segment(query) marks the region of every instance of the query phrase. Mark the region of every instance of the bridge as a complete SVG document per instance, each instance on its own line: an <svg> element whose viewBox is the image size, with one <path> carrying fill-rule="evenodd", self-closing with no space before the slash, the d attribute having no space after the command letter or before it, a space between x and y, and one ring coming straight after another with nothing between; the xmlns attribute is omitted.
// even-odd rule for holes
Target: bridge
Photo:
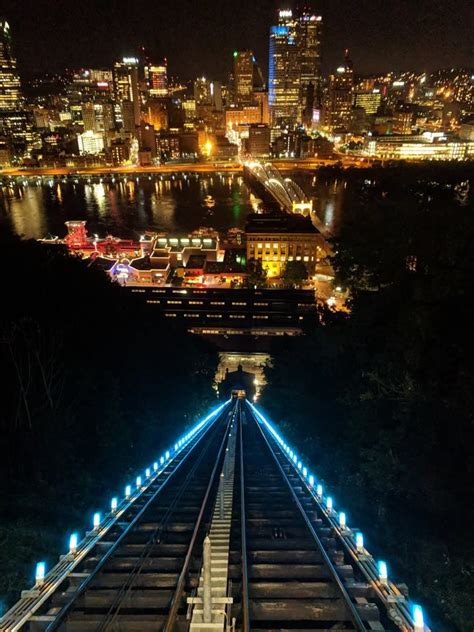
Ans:
<svg viewBox="0 0 474 632"><path fill-rule="evenodd" d="M367 549L361 531L349 526L346 514L310 467L255 405L240 397L224 402L180 438L124 488L124 495L112 498L109 509L95 514L85 535L69 534L69 549L51 570L42 561L36 565L36 582L0 620L1 632L105 631L138 632L188 630L192 632L270 630L332 630L429 632L421 607L409 601L406 588L391 581L385 561L376 561Z"/></svg>
<svg viewBox="0 0 474 632"><path fill-rule="evenodd" d="M310 214L312 211L312 201L307 196L298 184L297 184L290 178L284 178L278 169L270 163L263 163L250 159L244 162L244 176L251 187L255 189L257 193L263 200L272 203L276 203L282 211L295 213Z"/></svg>

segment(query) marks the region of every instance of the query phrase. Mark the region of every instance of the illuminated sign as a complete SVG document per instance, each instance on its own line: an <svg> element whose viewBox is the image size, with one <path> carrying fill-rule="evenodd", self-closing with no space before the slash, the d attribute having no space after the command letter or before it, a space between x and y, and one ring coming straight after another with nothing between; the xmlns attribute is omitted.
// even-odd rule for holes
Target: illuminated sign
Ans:
<svg viewBox="0 0 474 632"><path fill-rule="evenodd" d="M337 68L337 73L341 74L345 72L345 67L341 66Z"/></svg>
<svg viewBox="0 0 474 632"><path fill-rule="evenodd" d="M279 17L282 18L291 18L292 16L292 10L280 10L279 13Z"/></svg>
<svg viewBox="0 0 474 632"><path fill-rule="evenodd" d="M131 64L136 65L140 62L139 61L137 58L133 57L124 57L123 59L123 63L126 64Z"/></svg>
<svg viewBox="0 0 474 632"><path fill-rule="evenodd" d="M108 88L109 86L108 82L104 81L98 81L97 83L97 87L104 88Z"/></svg>

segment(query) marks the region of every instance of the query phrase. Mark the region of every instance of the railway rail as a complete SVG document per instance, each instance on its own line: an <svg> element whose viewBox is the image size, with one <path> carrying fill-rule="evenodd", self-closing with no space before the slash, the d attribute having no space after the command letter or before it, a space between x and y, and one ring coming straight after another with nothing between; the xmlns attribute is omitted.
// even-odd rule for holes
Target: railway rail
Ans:
<svg viewBox="0 0 474 632"><path fill-rule="evenodd" d="M364 547L360 532L347 526L344 512L336 513L333 500L261 412L247 400L237 398L222 405L176 443L137 480L133 492L129 485L122 501L113 500L110 513L102 520L96 516L93 528L80 543L72 538L71 550L47 574L41 569L36 583L0 621L0 632L55 632L115 632L188 631L192 632L268 630L333 630L428 632L421 609L409 603L405 588L390 582L383 561L379 566Z"/></svg>

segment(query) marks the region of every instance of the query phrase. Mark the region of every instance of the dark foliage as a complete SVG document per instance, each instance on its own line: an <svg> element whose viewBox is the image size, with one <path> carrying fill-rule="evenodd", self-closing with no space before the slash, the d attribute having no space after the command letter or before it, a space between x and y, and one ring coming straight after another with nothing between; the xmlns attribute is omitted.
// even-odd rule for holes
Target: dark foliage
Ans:
<svg viewBox="0 0 474 632"><path fill-rule="evenodd" d="M0 582L0 594L5 605L18 597L18 591L28 585L35 561L45 556L52 563L57 552L65 550L66 530L89 528L92 511L107 505L112 494L121 495L133 471L150 463L171 440L210 405L217 356L203 341L189 335L150 313L125 290L111 283L102 272L87 268L85 263L56 248L4 235L0 239L0 246L8 271L2 281L2 307L0 313L0 369L2 376L2 400L0 410L0 564L3 570Z"/></svg>
<svg viewBox="0 0 474 632"><path fill-rule="evenodd" d="M350 523L364 529L370 550L390 561L392 578L409 583L411 594L427 606L435 630L472 630L474 625L474 549L471 536L474 457L474 336L472 330L474 307L472 283L474 276L474 207L472 194L455 179L445 181L419 173L415 182L412 169L398 169L396 178L382 178L368 172L358 186L358 198L351 207L338 239L334 263L339 283L347 285L352 292L350 316L327 312L320 315L324 325L305 338L285 343L274 352L273 368L267 370L269 385L264 392L264 404L315 466L316 473L335 491L340 507L349 510Z"/></svg>

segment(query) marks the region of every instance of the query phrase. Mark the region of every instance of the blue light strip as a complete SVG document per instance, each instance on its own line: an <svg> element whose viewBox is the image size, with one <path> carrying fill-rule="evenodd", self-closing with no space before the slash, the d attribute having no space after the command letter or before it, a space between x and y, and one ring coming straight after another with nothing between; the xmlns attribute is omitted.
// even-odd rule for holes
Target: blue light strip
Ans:
<svg viewBox="0 0 474 632"><path fill-rule="evenodd" d="M308 467L301 462L296 453L284 440L275 428L253 404L247 400L248 404L251 408L259 421L279 445L283 455L289 461L318 506L361 570L374 587L387 608L395 608L403 619L414 632L429 632L429 628L424 623L423 609L417 604L409 604L396 585L389 581L387 577L387 564L383 561L376 562L364 546L362 533L353 531L346 525L346 513L342 512L337 513L334 509L334 500L330 495L323 496L324 489L321 483L316 483L317 479L315 475L310 473Z"/></svg>
<svg viewBox="0 0 474 632"><path fill-rule="evenodd" d="M124 496L119 502L115 496L111 505L111 510L103 516L97 511L93 513L92 528L79 543L78 533L72 534L69 539L69 550L67 554L61 557L59 562L47 572L43 561L36 566L36 584L31 590L23 592L21 598L0 620L0 631L5 632L16 632L30 618L86 556L98 542L111 528L124 513L149 487L175 459L210 422L214 422L219 414L231 400L229 400L216 408L175 443L150 467L145 469L145 475L136 477L136 486L126 485Z"/></svg>

